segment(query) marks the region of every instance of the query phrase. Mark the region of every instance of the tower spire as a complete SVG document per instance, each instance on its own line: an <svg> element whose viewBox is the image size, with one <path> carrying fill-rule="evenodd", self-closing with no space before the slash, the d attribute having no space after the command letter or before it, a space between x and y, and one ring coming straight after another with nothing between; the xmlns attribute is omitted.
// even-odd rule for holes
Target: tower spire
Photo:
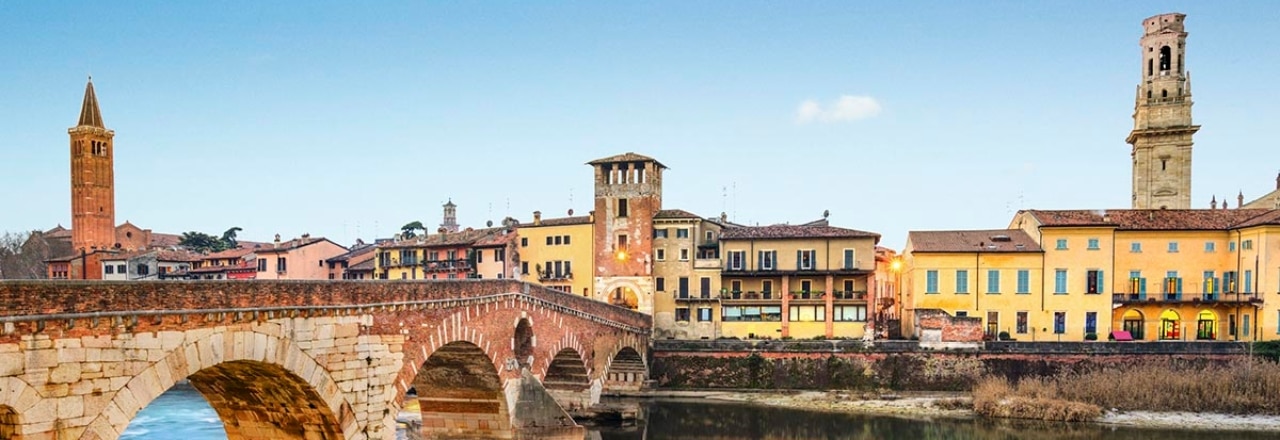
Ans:
<svg viewBox="0 0 1280 440"><path fill-rule="evenodd" d="M92 77L90 76L87 83L83 101L82 108L77 126L89 126L99 128L105 128L102 118L92 81Z"/></svg>

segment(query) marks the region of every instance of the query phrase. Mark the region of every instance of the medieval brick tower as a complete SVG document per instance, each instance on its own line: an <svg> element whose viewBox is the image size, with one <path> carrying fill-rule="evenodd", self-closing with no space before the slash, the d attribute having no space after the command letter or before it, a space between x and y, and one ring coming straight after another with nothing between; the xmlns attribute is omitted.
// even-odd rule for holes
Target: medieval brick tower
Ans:
<svg viewBox="0 0 1280 440"><path fill-rule="evenodd" d="M72 244L75 251L112 248L115 242L113 156L114 152L113 143L114 132L105 128L91 78L86 88L78 124L68 130L70 138L72 211Z"/></svg>
<svg viewBox="0 0 1280 440"><path fill-rule="evenodd" d="M652 158L632 153L626 153L589 162L594 168L595 205L593 226L595 259L594 290L596 299L631 308L649 314L653 312L653 219L662 206L662 172L666 167Z"/></svg>
<svg viewBox="0 0 1280 440"><path fill-rule="evenodd" d="M1151 17L1143 20L1144 34L1140 41L1142 56L1142 81L1137 89L1133 130L1126 140L1132 147L1132 208L1137 209L1189 209L1191 205L1192 137L1200 127L1192 124L1190 74L1185 69L1185 45L1187 34L1184 30L1185 14L1170 13Z"/></svg>

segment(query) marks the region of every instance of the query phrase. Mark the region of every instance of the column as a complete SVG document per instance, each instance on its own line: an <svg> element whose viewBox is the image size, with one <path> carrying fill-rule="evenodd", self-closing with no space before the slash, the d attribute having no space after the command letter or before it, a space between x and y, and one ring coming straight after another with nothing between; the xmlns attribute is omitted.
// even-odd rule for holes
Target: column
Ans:
<svg viewBox="0 0 1280 440"><path fill-rule="evenodd" d="M825 293L824 297L825 301L825 336L830 339L834 336L834 324L833 320L834 312L834 291L833 289L834 279L833 275L829 274L825 276Z"/></svg>
<svg viewBox="0 0 1280 440"><path fill-rule="evenodd" d="M781 337L786 337L790 336L789 331L789 304L791 295L789 287L789 276L783 276L781 282L781 290L782 294L781 307Z"/></svg>

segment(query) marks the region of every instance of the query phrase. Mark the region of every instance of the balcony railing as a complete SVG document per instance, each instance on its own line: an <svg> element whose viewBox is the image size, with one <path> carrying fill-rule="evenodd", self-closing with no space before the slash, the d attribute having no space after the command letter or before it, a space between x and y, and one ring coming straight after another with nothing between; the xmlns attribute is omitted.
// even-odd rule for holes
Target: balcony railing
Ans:
<svg viewBox="0 0 1280 440"><path fill-rule="evenodd" d="M541 281L551 281L572 280L573 276L572 272L555 273L551 271L538 272L538 279Z"/></svg>
<svg viewBox="0 0 1280 440"><path fill-rule="evenodd" d="M1198 293L1182 292L1180 293L1119 293L1113 294L1113 303L1122 304L1149 302L1174 303L1250 303L1263 301L1258 293Z"/></svg>
<svg viewBox="0 0 1280 440"><path fill-rule="evenodd" d="M725 300L777 300L781 299L779 292L767 291L769 292L755 291L725 291L720 293L720 299Z"/></svg>
<svg viewBox="0 0 1280 440"><path fill-rule="evenodd" d="M677 292L675 298L678 301L714 301L720 299L719 297L708 292Z"/></svg>
<svg viewBox="0 0 1280 440"><path fill-rule="evenodd" d="M472 266L469 260L461 259L455 259L451 260L431 260L423 261L422 264L424 271L441 271L468 270Z"/></svg>

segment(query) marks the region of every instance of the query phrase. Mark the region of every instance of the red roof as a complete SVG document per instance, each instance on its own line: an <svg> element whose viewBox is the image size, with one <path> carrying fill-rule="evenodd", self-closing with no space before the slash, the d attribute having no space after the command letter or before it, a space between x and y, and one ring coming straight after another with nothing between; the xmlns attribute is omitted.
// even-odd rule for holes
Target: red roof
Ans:
<svg viewBox="0 0 1280 440"><path fill-rule="evenodd" d="M1042 252L1041 248L1025 231L1017 229L1010 230L1004 229L992 230L921 231L910 231L908 239L913 252L991 252L995 253L1012 252Z"/></svg>
<svg viewBox="0 0 1280 440"><path fill-rule="evenodd" d="M818 238L873 238L879 241L880 235L876 233L830 226L777 225L770 226L748 227L731 227L723 229L721 236L723 240L746 239L795 239Z"/></svg>
<svg viewBox="0 0 1280 440"><path fill-rule="evenodd" d="M1044 227L1113 227L1120 230L1224 230L1253 225L1279 220L1273 210L1243 209L1226 210L1210 209L1192 209L1188 210L1033 210L1021 211L1031 215Z"/></svg>

